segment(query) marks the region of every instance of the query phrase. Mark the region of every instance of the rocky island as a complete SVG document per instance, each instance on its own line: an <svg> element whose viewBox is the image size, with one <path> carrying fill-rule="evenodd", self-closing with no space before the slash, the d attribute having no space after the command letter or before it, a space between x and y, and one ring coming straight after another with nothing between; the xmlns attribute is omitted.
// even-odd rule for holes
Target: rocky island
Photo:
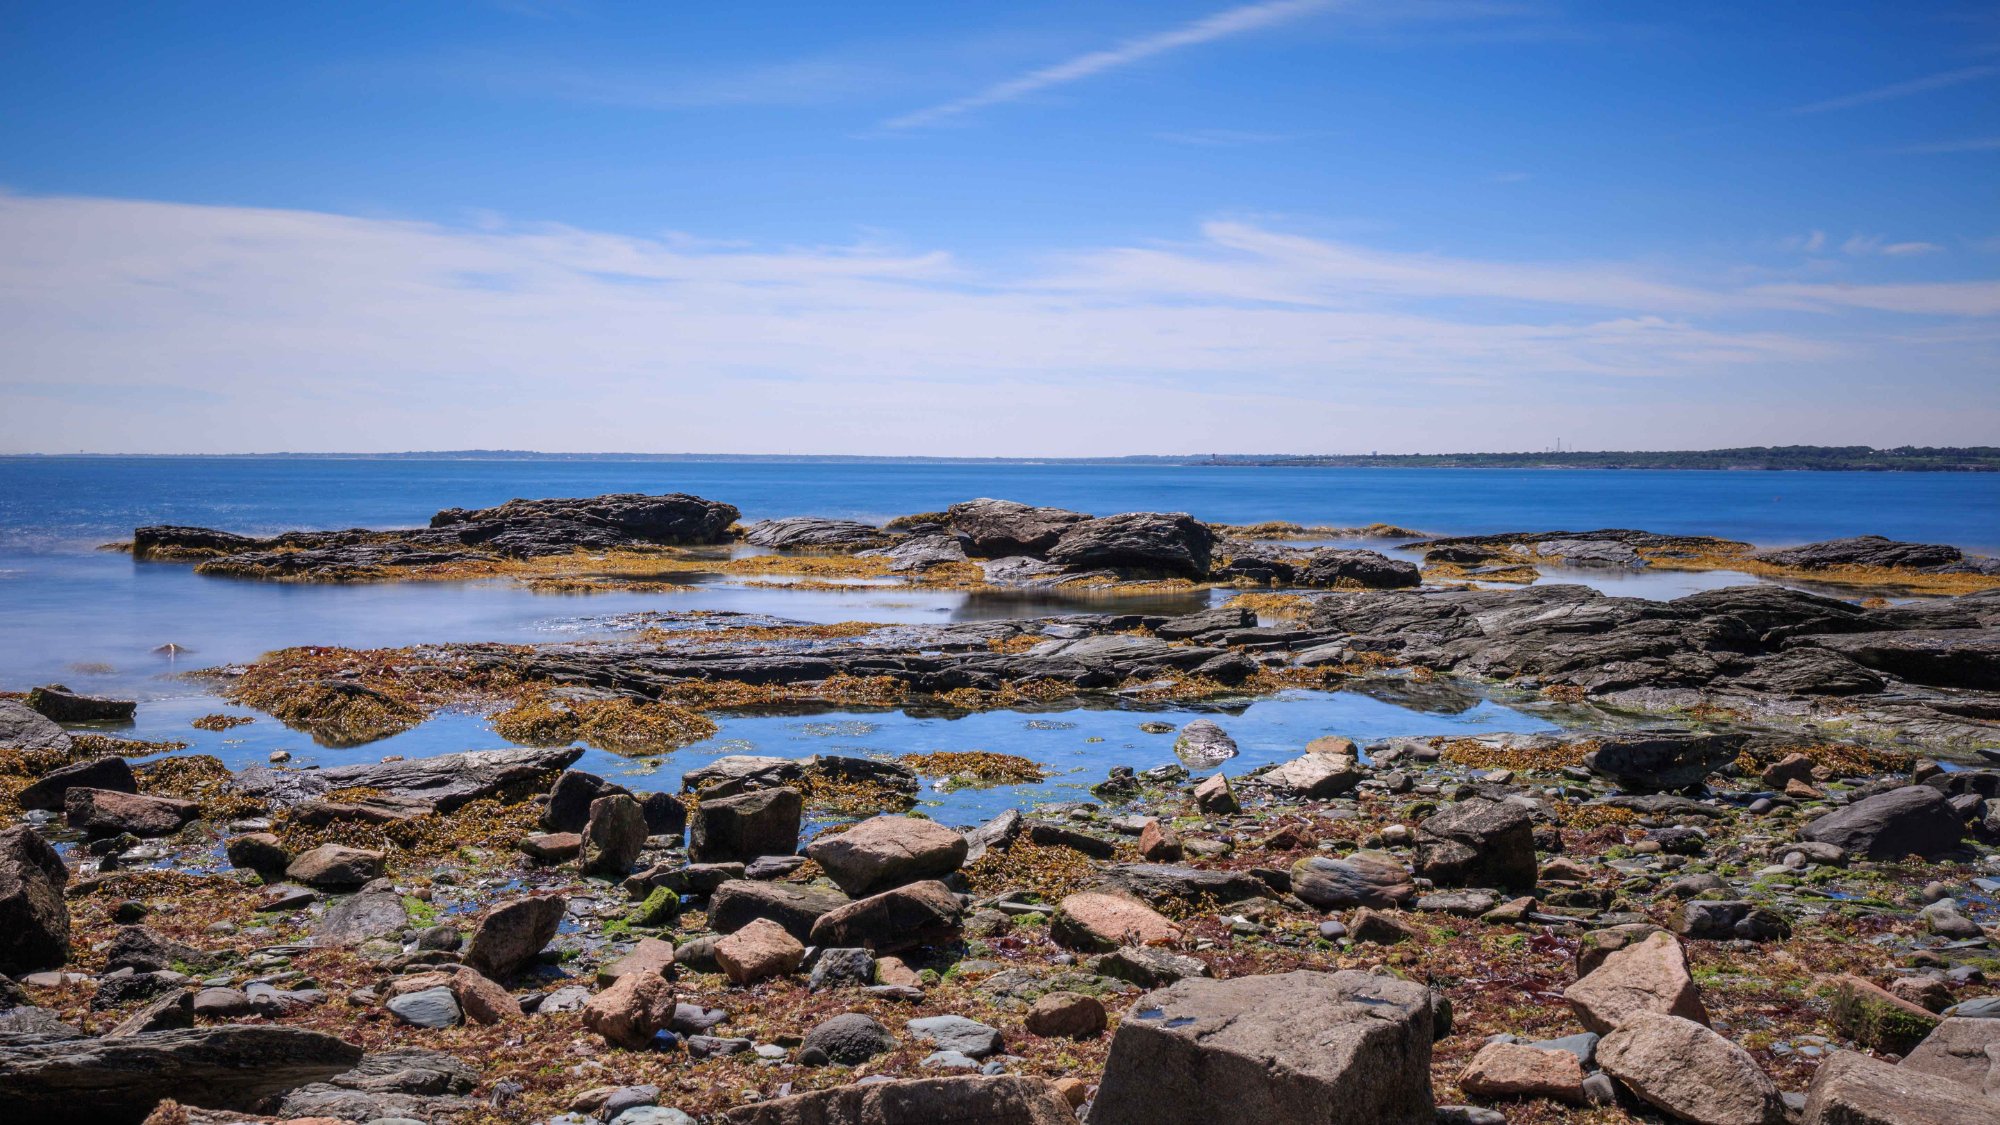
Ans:
<svg viewBox="0 0 2000 1125"><path fill-rule="evenodd" d="M1445 539L1400 530L1211 525L1185 513L1090 514L982 498L879 525L803 516L743 524L732 505L680 494L527 501L439 513L426 528L245 535L199 528L142 527L128 545L139 565L193 563L204 576L281 581L515 580L559 590L674 590L695 579L1066 594L1076 610L937 624L807 623L746 614L660 610L617 639L506 645L470 638L393 649L295 648L198 673L217 696L334 747L361 748L454 709L480 712L509 747L299 769L283 761L245 768L114 734L132 707L45 684L0 700L0 1113L49 1122L531 1122L563 1125L1302 1122L1478 1125L1669 1120L1711 1125L2000 1122L2000 818L2000 563L1945 547L1865 537L1782 549L1632 530L1526 532ZM754 709L868 707L951 714L1064 705L1120 709L1161 745L1160 761L1113 765L1077 796L951 825L924 814L926 794L1039 780L1050 764L1007 752L715 756L663 793L577 768L585 748L662 757ZM1230 707L1298 692L1377 692L1460 707L1501 699L1555 728L1541 733L1370 739L1325 729L1274 764L1239 769ZM1611 595L1577 580L1595 568L1737 572L1745 583L1658 600ZM1192 596L1188 612L1152 613L1141 599L1165 589Z"/></svg>

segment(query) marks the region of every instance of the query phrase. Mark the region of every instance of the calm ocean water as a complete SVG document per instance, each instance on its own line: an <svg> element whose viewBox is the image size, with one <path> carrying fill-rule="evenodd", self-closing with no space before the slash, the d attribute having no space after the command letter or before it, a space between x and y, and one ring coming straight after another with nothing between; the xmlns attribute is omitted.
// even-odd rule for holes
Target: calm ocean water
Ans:
<svg viewBox="0 0 2000 1125"><path fill-rule="evenodd" d="M1229 469L1204 467L757 462L384 461L229 458L0 458L0 690L53 682L143 700L133 737L182 739L240 765L286 748L304 765L499 745L480 717L447 715L392 740L353 750L324 750L267 719L219 736L190 729L189 720L221 705L178 674L295 644L398 645L422 641L533 641L610 635L616 615L641 610L738 609L808 620L930 621L1059 611L1073 606L907 590L787 591L714 583L684 593L548 596L497 582L314 586L197 578L185 565L142 563L94 548L146 523L184 523L260 534L291 528L420 526L440 507L489 505L512 498L683 490L736 504L748 519L803 513L879 520L984 495L1093 511L1181 510L1226 523L1274 519L1338 526L1384 521L1440 534L1614 526L1721 535L1771 546L1870 532L2000 553L2000 474L1893 474L1462 470ZM891 714L726 718L718 738L658 760L628 761L593 751L588 763L638 786L672 787L683 770L716 754L988 749L1029 753L1060 768L1049 786L1030 792L941 796L942 811L969 816L1012 801L1059 795L1101 777L1108 761L1145 766L1170 759L1169 740L1139 735L1131 712L1078 709L1051 715L1002 714L948 719ZM1251 766L1290 752L1318 732L1357 737L1545 728L1546 720L1496 703L1441 708L1341 694L1300 693L1227 716ZM1746 578L1724 574L1628 576L1578 573L1617 592L1660 597ZM1205 595L1144 606L1159 613L1196 609ZM172 659L152 652L169 641L189 651Z"/></svg>

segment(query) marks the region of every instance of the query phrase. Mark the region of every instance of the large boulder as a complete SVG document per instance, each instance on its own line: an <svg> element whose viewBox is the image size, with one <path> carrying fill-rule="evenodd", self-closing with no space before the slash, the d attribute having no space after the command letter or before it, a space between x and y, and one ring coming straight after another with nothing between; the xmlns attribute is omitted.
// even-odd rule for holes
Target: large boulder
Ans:
<svg viewBox="0 0 2000 1125"><path fill-rule="evenodd" d="M63 894L69 876L61 856L30 827L20 826L0 832L0 973L14 975L62 967L70 953L70 920Z"/></svg>
<svg viewBox="0 0 2000 1125"><path fill-rule="evenodd" d="M1050 922L1050 936L1063 947L1088 952L1110 952L1126 945L1170 944L1181 936L1181 929L1155 910L1134 898L1119 894L1081 892L1064 897Z"/></svg>
<svg viewBox="0 0 2000 1125"><path fill-rule="evenodd" d="M804 1037L800 1046L800 1054L817 1053L826 1061L843 1065L857 1065L895 1048L896 1040L893 1034L877 1020L862 1013L845 1013L833 1017L812 1028Z"/></svg>
<svg viewBox="0 0 2000 1125"><path fill-rule="evenodd" d="M1012 1075L968 1075L951 1077L889 1080L852 1084L745 1105L726 1111L719 1120L728 1125L1074 1125L1076 1117L1057 1085L1043 1078Z"/></svg>
<svg viewBox="0 0 2000 1125"><path fill-rule="evenodd" d="M1517 804L1477 798L1452 804L1419 824L1416 835L1416 873L1441 885L1470 885L1528 889L1536 883L1537 867L1532 820L1526 809Z"/></svg>
<svg viewBox="0 0 2000 1125"><path fill-rule="evenodd" d="M964 538L967 553L976 557L997 558L1016 556L1042 557L1070 526L1091 520L1087 514L1050 507L1034 507L1011 501L981 498L952 505L947 512L947 525Z"/></svg>
<svg viewBox="0 0 2000 1125"><path fill-rule="evenodd" d="M136 778L128 762L122 756L106 755L65 766L47 773L18 793L17 800L22 808L55 811L63 809L67 792L74 787L129 793L137 793Z"/></svg>
<svg viewBox="0 0 2000 1125"><path fill-rule="evenodd" d="M558 895L530 895L503 900L488 907L475 922L465 952L465 963L492 978L505 978L525 968L556 936L566 912L565 899Z"/></svg>
<svg viewBox="0 0 2000 1125"><path fill-rule="evenodd" d="M768 919L759 919L717 940L714 947L714 958L732 982L743 986L767 977L788 974L797 969L806 952L804 945L778 924Z"/></svg>
<svg viewBox="0 0 2000 1125"><path fill-rule="evenodd" d="M410 917L403 897L387 879L377 879L329 907L324 915L313 924L312 931L316 943L335 946L355 946L371 940L399 934L409 926Z"/></svg>
<svg viewBox="0 0 2000 1125"><path fill-rule="evenodd" d="M811 940L814 927L820 918L851 903L846 895L828 888L742 879L724 881L712 894L707 914L708 926L718 933L731 933L758 919L768 919L777 923L802 942Z"/></svg>
<svg viewBox="0 0 2000 1125"><path fill-rule="evenodd" d="M1643 940L1610 953L1594 970L1564 990L1564 998L1587 1029L1605 1034L1642 1012L1664 1013L1705 1024L1708 1018L1679 943L1671 934L1655 932Z"/></svg>
<svg viewBox="0 0 2000 1125"><path fill-rule="evenodd" d="M36 1045L0 1046L0 1119L56 1125L138 1125L162 1100L171 1099L189 1106L232 1111L253 1111L263 1100L308 1083L326 1080L346 1072L362 1060L363 1050L324 1033L280 1026L221 1025L203 1028L152 1032L120 1037Z"/></svg>
<svg viewBox="0 0 2000 1125"><path fill-rule="evenodd" d="M599 798L616 793L630 793L622 786L616 785L597 775L569 768L558 775L548 794L548 801L541 818L541 827L548 833L582 833L589 820L592 803Z"/></svg>
<svg viewBox="0 0 2000 1125"><path fill-rule="evenodd" d="M1258 781L1271 788L1303 798L1322 799L1338 796L1353 790L1363 776L1356 756L1333 753L1308 752L1268 770L1257 777Z"/></svg>
<svg viewBox="0 0 2000 1125"><path fill-rule="evenodd" d="M1898 859L1912 854L1931 859L1960 849L1964 823L1941 792L1926 785L1912 785L1868 797L1812 821L1799 832L1802 839L1839 846L1849 853L1875 859Z"/></svg>
<svg viewBox="0 0 2000 1125"><path fill-rule="evenodd" d="M646 819L640 803L628 793L610 793L591 802L589 818L582 834L580 865L584 873L620 880L629 873L643 850L648 834Z"/></svg>
<svg viewBox="0 0 2000 1125"><path fill-rule="evenodd" d="M704 795L691 818L689 857L699 863L747 862L766 855L790 855L796 852L803 807L802 795L794 788L782 787L747 791L731 797L712 799Z"/></svg>
<svg viewBox="0 0 2000 1125"><path fill-rule="evenodd" d="M1803 1125L2000 1125L2000 1100L1983 1095L1979 1086L1964 1084L1907 1066L1896 1066L1857 1052L1840 1051L1819 1065L1808 1093L1802 1119Z"/></svg>
<svg viewBox="0 0 2000 1125"><path fill-rule="evenodd" d="M600 1035L613 1046L636 1050L648 1047L656 1033L669 1027L675 1014L676 1002L671 983L661 974L637 972L623 975L610 987L592 997L585 1005L582 1018L586 1028Z"/></svg>
<svg viewBox="0 0 2000 1125"><path fill-rule="evenodd" d="M1943 1019L1900 1063L1900 1067L1946 1079L1980 1089L1986 1088L1989 1076L1993 1074L1995 1057L2000 1057L2000 1019L1951 1017ZM2000 1081L1995 1081L1994 1090L2000 1094Z"/></svg>
<svg viewBox="0 0 2000 1125"><path fill-rule="evenodd" d="M1670 733L1609 737L1584 758L1584 765L1594 772L1612 779L1627 790L1644 792L1685 789L1701 785L1712 772L1735 759L1749 739L1741 734Z"/></svg>
<svg viewBox="0 0 2000 1125"><path fill-rule="evenodd" d="M809 937L810 943L825 948L865 948L879 954L953 942L961 937L964 907L959 897L941 882L920 881L848 903L823 914L813 924Z"/></svg>
<svg viewBox="0 0 2000 1125"><path fill-rule="evenodd" d="M28 707L12 700L0 699L0 748L27 750L69 751L72 744L71 736L53 721Z"/></svg>
<svg viewBox="0 0 2000 1125"><path fill-rule="evenodd" d="M1325 973L1301 971L1220 981L1190 978L1140 997L1125 1014L1113 1041L1091 1117L1092 1125L1210 1125L1224 1121L1282 1122L1302 1125L1430 1125L1435 1114L1429 1079L1434 1010L1429 990L1417 984L1356 971Z"/></svg>
<svg viewBox="0 0 2000 1125"><path fill-rule="evenodd" d="M385 868L386 857L383 852L330 843L320 845L296 857L286 869L286 878L312 886L337 889L360 887L381 876Z"/></svg>
<svg viewBox="0 0 2000 1125"><path fill-rule="evenodd" d="M1416 895L1410 874L1399 860L1389 853L1363 851L1341 858L1317 855L1304 857L1294 863L1290 871L1292 894L1322 911L1364 907L1383 909L1403 906Z"/></svg>
<svg viewBox="0 0 2000 1125"><path fill-rule="evenodd" d="M1174 744L1174 751L1181 762L1194 769L1211 768L1239 754L1237 742L1218 724L1206 718L1194 720L1181 729Z"/></svg>
<svg viewBox="0 0 2000 1125"><path fill-rule="evenodd" d="M1786 1125L1787 1115L1780 1091L1745 1050L1701 1024L1662 1012L1636 1012L1597 1044L1596 1061L1607 1072L1647 1102L1676 1119L1699 1125Z"/></svg>
<svg viewBox="0 0 2000 1125"><path fill-rule="evenodd" d="M73 787L64 792L65 817L68 824L93 836L113 836L125 833L143 837L169 836L200 816L200 806L194 801L111 790Z"/></svg>
<svg viewBox="0 0 2000 1125"><path fill-rule="evenodd" d="M918 880L938 878L956 871L967 855L968 843L964 835L926 818L885 815L865 820L844 832L821 836L804 850L846 894L859 896Z"/></svg>
<svg viewBox="0 0 2000 1125"><path fill-rule="evenodd" d="M1411 588L1421 585L1420 570L1413 562L1391 559L1373 550L1322 548L1311 552L1304 565L1296 570L1298 585L1319 588L1351 588L1378 589Z"/></svg>
<svg viewBox="0 0 2000 1125"><path fill-rule="evenodd" d="M1199 579L1207 576L1217 538L1210 528L1184 513L1128 513L1085 521L1067 528L1047 554L1049 561L1078 570L1109 569L1126 573Z"/></svg>

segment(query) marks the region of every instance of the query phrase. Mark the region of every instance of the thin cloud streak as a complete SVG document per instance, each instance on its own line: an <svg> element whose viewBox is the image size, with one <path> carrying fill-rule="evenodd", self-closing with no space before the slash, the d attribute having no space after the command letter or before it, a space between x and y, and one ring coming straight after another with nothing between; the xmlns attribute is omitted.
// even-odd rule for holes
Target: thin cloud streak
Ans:
<svg viewBox="0 0 2000 1125"><path fill-rule="evenodd" d="M1269 0L1219 12L1168 31L1130 40L1109 49L1092 52L1001 82L970 96L912 112L884 121L881 127L900 130L932 125L976 110L1008 102L1134 64L1170 52L1270 27L1333 7L1336 0Z"/></svg>
<svg viewBox="0 0 2000 1125"><path fill-rule="evenodd" d="M1794 107L1783 112L1792 115L1808 115L1854 108L1875 103L1903 98L1989 77L2000 73L2000 65L1978 65L1935 74L1916 79Z"/></svg>

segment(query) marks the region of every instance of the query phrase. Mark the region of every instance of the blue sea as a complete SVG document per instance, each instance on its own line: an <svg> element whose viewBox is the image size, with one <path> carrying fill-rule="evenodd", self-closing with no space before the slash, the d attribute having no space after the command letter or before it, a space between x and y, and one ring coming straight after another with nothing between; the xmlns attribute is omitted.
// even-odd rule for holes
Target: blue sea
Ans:
<svg viewBox="0 0 2000 1125"><path fill-rule="evenodd" d="M268 719L219 734L190 729L191 718L227 708L182 674L296 644L387 646L426 641L540 641L617 636L621 615L650 610L733 609L813 621L926 622L1097 607L879 587L804 592L713 581L679 593L540 595L503 582L314 586L196 577L185 564L142 563L98 548L143 524L178 523L260 534L295 528L422 526L438 508L488 506L511 498L682 491L736 504L746 520L803 513L877 521L983 495L1090 511L1173 510L1220 522L1279 520L1346 527L1382 521L1437 534L1610 527L1715 534L1771 547L1868 532L2000 554L2000 474L1262 468L1051 464L81 457L0 459L0 691L51 683L142 700L130 737L181 739L239 766L287 749L301 764L329 764L502 745L478 715L446 715L394 739L346 751L326 749ZM815 716L726 716L716 739L637 761L592 751L589 764L641 788L674 788L682 771L722 753L901 753L913 750L982 749L1031 754L1057 772L1045 787L934 796L940 814L961 821L1003 804L1078 795L1112 763L1145 767L1169 760L1171 739L1138 732L1146 713L1077 707L1067 711L946 717L841 712ZM1499 698L1448 707L1348 693L1301 693L1239 705L1220 717L1244 746L1243 766L1279 759L1324 732L1356 737L1549 729L1550 718ZM1616 593L1662 597L1753 579L1736 574L1577 574ZM1140 606L1161 613L1199 608L1207 594Z"/></svg>

